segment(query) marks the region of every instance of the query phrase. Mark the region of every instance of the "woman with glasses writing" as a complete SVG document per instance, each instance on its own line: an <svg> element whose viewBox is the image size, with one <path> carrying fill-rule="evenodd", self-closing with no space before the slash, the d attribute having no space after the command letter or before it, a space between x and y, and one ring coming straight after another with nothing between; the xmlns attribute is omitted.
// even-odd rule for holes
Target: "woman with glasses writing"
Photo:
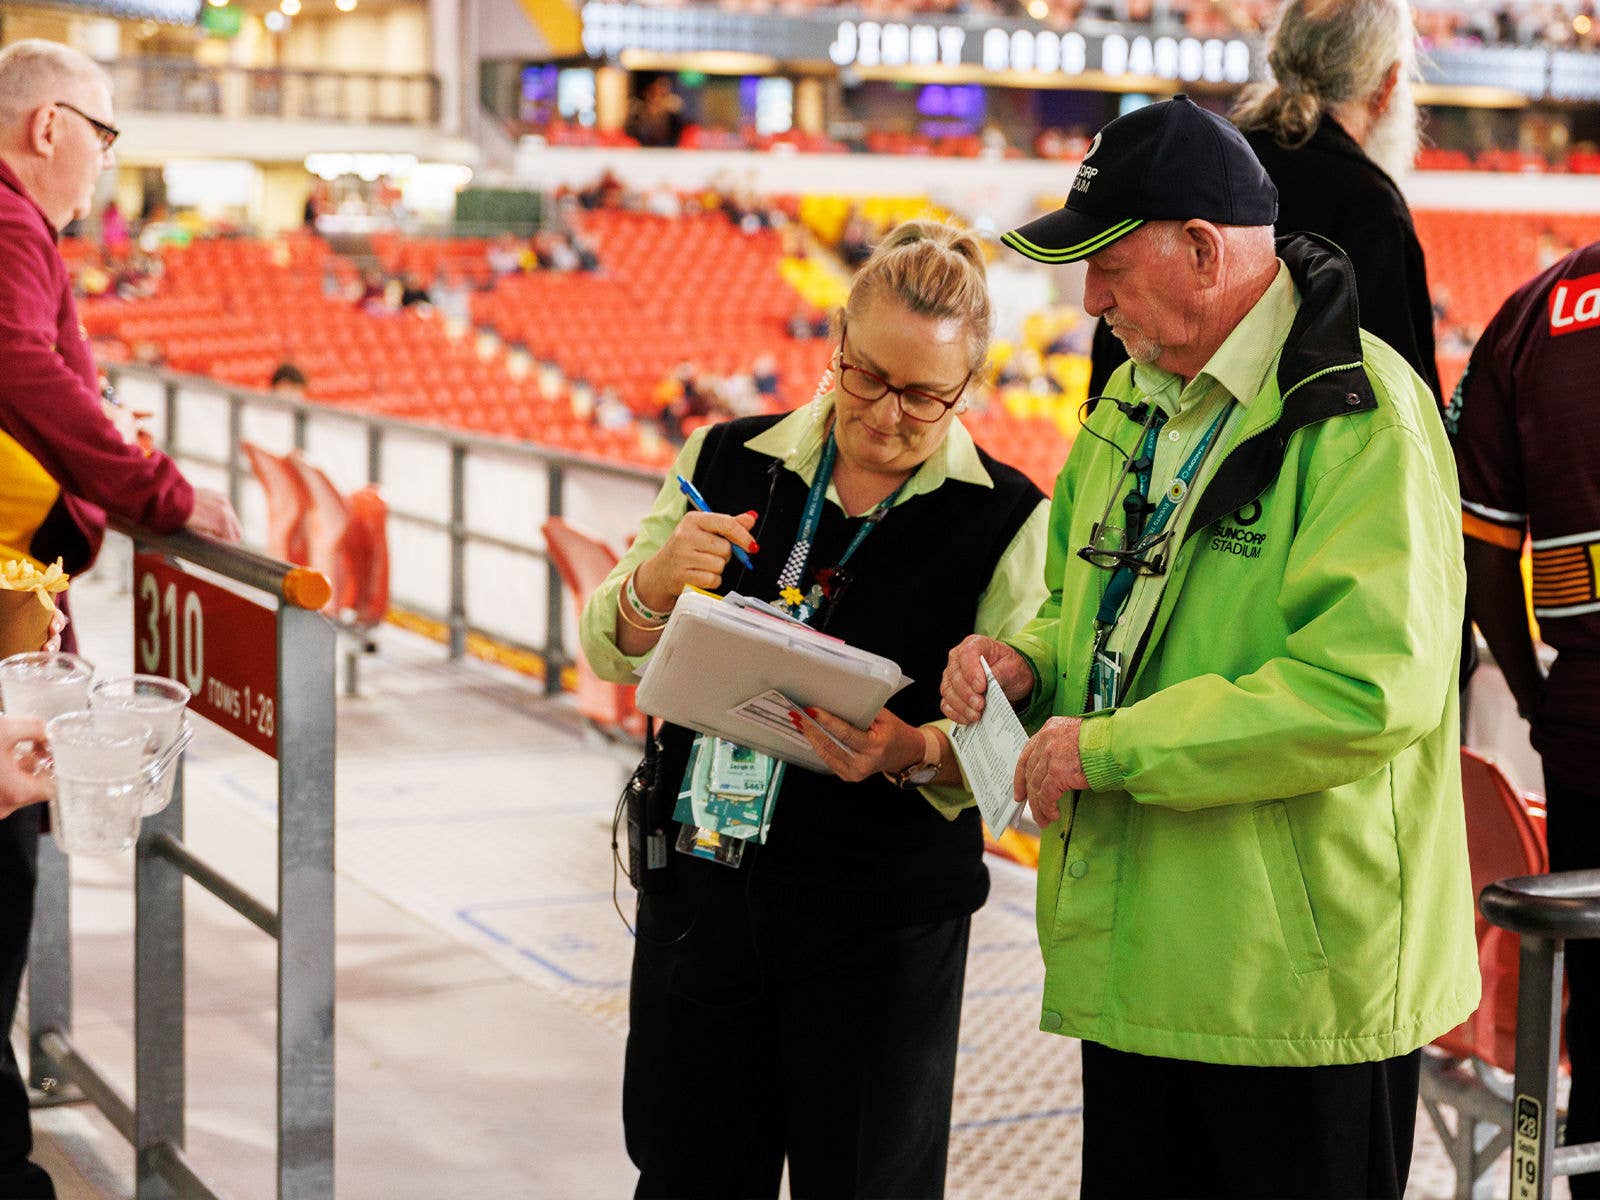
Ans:
<svg viewBox="0 0 1600 1200"><path fill-rule="evenodd" d="M977 448L956 414L987 353L991 317L982 250L972 235L946 225L911 222L891 231L857 276L838 324L838 346L813 402L788 416L741 419L696 432L673 468L703 494L710 512L693 511L671 478L633 546L583 611L582 646L599 675L625 682L646 659L684 586L738 592L776 603L817 628L895 660L913 681L862 731L822 711L812 715L840 743L806 732L833 774L786 768L764 839L743 844L736 864L674 851L669 889L641 896L632 983L624 1104L628 1150L641 1172L638 1196L776 1197L786 1160L794 1197L937 1196L942 1194L969 919L988 894L980 823L939 720L938 682L948 650L968 634L1018 627L1041 603L1047 502L1030 481ZM674 783L708 745L671 725L663 732L666 778Z"/></svg>

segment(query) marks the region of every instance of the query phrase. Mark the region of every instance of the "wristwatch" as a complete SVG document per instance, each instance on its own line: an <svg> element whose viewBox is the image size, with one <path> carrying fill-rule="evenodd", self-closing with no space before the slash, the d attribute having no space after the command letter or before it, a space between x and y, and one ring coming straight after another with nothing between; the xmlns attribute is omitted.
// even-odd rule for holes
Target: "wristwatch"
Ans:
<svg viewBox="0 0 1600 1200"><path fill-rule="evenodd" d="M939 773L942 755L939 737L931 726L922 726L919 730L923 738L924 748L921 758L895 772L883 772L891 782L902 789L914 789L930 783Z"/></svg>

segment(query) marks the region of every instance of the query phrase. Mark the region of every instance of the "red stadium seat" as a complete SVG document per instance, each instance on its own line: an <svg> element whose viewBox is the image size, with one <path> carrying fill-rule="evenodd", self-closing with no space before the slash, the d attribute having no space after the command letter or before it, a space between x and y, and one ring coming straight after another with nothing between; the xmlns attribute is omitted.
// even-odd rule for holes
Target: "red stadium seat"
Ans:
<svg viewBox="0 0 1600 1200"><path fill-rule="evenodd" d="M248 441L241 441L240 445L250 462L251 468L265 495L268 513L267 554L283 561L303 565L307 564L305 522L310 503L310 497L300 476L288 458L276 455Z"/></svg>
<svg viewBox="0 0 1600 1200"><path fill-rule="evenodd" d="M618 561L618 556L605 544L578 531L561 519L553 517L546 520L542 527L547 553L577 605L582 606ZM580 654L576 667L577 685L576 693L579 712L602 731L620 730L635 738L644 736L645 721L635 704L635 686L610 683L599 679Z"/></svg>

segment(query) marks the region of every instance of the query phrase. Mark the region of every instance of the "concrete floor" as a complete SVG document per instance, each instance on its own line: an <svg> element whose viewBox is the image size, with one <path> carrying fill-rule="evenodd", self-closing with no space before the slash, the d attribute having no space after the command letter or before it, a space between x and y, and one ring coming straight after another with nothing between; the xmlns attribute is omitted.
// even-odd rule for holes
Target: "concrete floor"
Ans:
<svg viewBox="0 0 1600 1200"><path fill-rule="evenodd" d="M337 1195L347 1200L574 1199L628 1195L634 1176L622 1148L619 1109L629 939L611 905L610 808L632 756L583 736L570 709L503 673L473 664L445 665L439 647L386 631L382 656L363 670L361 698L341 702L339 734L337 949ZM1032 874L996 863L993 898L975 921L958 1074L950 1179L951 1197L1075 1197L1080 1137L1077 1043L1035 1032L1041 973L1032 937ZM189 1158L205 1177L233 1198L274 1195L274 944L192 883L188 888ZM131 1083L131 855L74 865L75 1042L126 1090ZM257 895L275 899L275 809L271 760L203 723L188 762L187 842ZM132 1153L96 1112L84 1104L38 1111L39 1155L70 1199L132 1196ZM89 579L74 592L83 652L107 675L131 669L129 599L108 582ZM1412 1197L1451 1195L1451 1170L1421 1115Z"/></svg>

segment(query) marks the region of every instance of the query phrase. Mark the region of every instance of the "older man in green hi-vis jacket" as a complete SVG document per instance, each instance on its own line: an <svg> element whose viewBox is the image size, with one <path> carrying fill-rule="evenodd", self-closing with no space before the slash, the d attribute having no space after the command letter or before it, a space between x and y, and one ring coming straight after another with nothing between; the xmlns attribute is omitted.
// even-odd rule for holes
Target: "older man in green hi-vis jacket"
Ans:
<svg viewBox="0 0 1600 1200"><path fill-rule="evenodd" d="M1421 1047L1468 1017L1480 994L1459 770L1456 678L1464 588L1457 479L1431 393L1395 351L1359 329L1353 271L1337 246L1305 235L1272 242L1277 194L1246 143L1228 123L1180 97L1112 121L1095 140L1064 207L1006 236L1007 245L1043 262L1087 261L1085 308L1106 320L1130 352L1076 441L1053 495L1045 607L1010 644L970 637L953 652L942 684L945 713L963 724L982 714L985 659L1034 734L1017 765L1015 788L1043 828L1036 919L1046 967L1041 1028L1084 1039L1084 1196L1401 1197L1410 1165Z"/></svg>

